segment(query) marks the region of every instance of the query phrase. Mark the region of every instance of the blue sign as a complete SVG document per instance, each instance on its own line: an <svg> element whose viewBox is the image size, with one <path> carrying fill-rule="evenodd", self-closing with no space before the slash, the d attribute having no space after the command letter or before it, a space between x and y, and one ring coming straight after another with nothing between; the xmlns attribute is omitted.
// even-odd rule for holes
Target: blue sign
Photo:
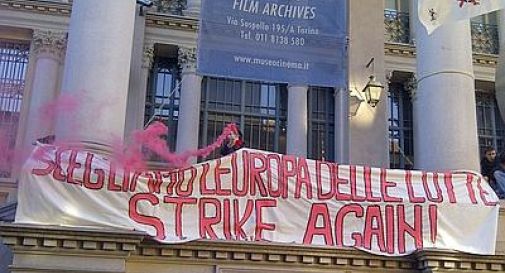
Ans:
<svg viewBox="0 0 505 273"><path fill-rule="evenodd" d="M346 0L203 0L200 25L197 70L199 74L211 76L256 80L260 81L335 87L346 85L346 73L347 13Z"/></svg>

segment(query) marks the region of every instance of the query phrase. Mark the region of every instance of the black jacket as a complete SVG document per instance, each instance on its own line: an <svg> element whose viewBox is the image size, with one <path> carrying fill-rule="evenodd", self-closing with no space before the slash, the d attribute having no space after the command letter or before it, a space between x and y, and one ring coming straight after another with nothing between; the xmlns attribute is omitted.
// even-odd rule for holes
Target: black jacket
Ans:
<svg viewBox="0 0 505 273"><path fill-rule="evenodd" d="M494 160L493 162L488 161L485 157L481 161L481 173L484 177L485 176L489 177L490 181L494 182L495 181L494 176L494 174L493 174L495 170L498 167L496 163L498 161Z"/></svg>

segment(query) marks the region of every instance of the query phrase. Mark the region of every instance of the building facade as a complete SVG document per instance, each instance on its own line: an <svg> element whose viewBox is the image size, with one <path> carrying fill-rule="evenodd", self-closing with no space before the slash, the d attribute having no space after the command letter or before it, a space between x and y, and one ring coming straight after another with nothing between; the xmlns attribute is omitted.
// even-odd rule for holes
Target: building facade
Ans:
<svg viewBox="0 0 505 273"><path fill-rule="evenodd" d="M152 8L141 8L132 1L64 0L39 1L17 0L0 0L0 129L9 132L7 144L22 151L30 149L34 140L50 135L64 136L99 149L108 145L110 136L122 138L143 127L155 116L169 127L167 142L173 150L180 152L212 143L227 123L234 122L240 126L248 147L330 161L390 168L437 170L458 169L479 170L480 150L489 145L505 152L505 126L496 101L494 84L498 55L505 47L505 14L497 12L459 24L447 25L428 38L415 14L414 0L349 0L349 66L348 90L340 89L206 77L196 74L196 50L200 0L156 0ZM218 242L203 242L171 246L162 246L137 233L41 228L4 224L0 229L4 245L0 251L15 256L4 255L13 272L285 272L444 272L505 271L505 243L505 235L499 234L496 256L482 257L438 251L426 251L404 258L376 257L350 249L336 251L332 249ZM40 126L40 108L62 95L84 96L85 110ZM0 204L15 202L19 164L0 164ZM363 88L372 74L386 86L378 104L372 107L364 100ZM11 217L11 206L2 212ZM103 109L98 114L88 109ZM366 67L372 58L374 66Z"/></svg>

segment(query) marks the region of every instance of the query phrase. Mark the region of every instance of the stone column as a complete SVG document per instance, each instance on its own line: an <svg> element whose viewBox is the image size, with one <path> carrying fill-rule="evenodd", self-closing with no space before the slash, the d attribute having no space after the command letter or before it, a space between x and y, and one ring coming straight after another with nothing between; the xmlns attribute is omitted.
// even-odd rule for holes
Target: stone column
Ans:
<svg viewBox="0 0 505 273"><path fill-rule="evenodd" d="M180 153L189 150L193 150L198 148L199 130L200 102L201 104L201 90L202 78L196 74L196 48L179 47L179 64L182 69L182 80L180 96L179 111L179 116L177 132L177 136L176 151Z"/></svg>
<svg viewBox="0 0 505 273"><path fill-rule="evenodd" d="M498 21L499 35L499 39L500 53L503 57L503 53L505 52L505 10L499 10L501 11L497 11Z"/></svg>
<svg viewBox="0 0 505 273"><path fill-rule="evenodd" d="M145 105L146 101L147 92L149 92L148 87L148 81L150 73L154 63L154 43L150 42L146 42L144 45L143 52L142 65L140 82L139 84L141 87L139 94L139 99L142 103L136 104L139 106L137 118L137 124L138 128L143 128L144 126Z"/></svg>
<svg viewBox="0 0 505 273"><path fill-rule="evenodd" d="M349 137L349 95L350 93L347 88L341 88L335 91L335 129L335 161L341 164L349 164L349 144L350 146Z"/></svg>
<svg viewBox="0 0 505 273"><path fill-rule="evenodd" d="M143 70L145 39L145 16L140 16L138 11L135 20L135 25L133 45L130 74L127 107L125 126L125 139L135 130L143 128L143 116L145 104L145 93L147 85L144 76ZM137 6L137 10L141 9Z"/></svg>
<svg viewBox="0 0 505 273"><path fill-rule="evenodd" d="M185 11L184 12L185 15L193 17L199 17L201 6L201 0L187 0L187 7Z"/></svg>
<svg viewBox="0 0 505 273"><path fill-rule="evenodd" d="M420 22L416 18L417 58L417 76L418 80L417 89L413 102L414 126L414 159L416 169L433 170L451 170L462 169L479 171L479 160L473 67L470 24L468 20L455 23L447 23L436 30L429 36Z"/></svg>
<svg viewBox="0 0 505 273"><path fill-rule="evenodd" d="M65 54L66 44L66 34L63 32L48 30L34 30L32 45L35 63L32 87L30 94L25 136L24 141L24 146L28 148L36 140L43 137L54 134L55 117L41 113L41 107L45 106L52 102L56 99L58 92L58 86L60 74L60 67Z"/></svg>
<svg viewBox="0 0 505 273"><path fill-rule="evenodd" d="M287 154L303 157L307 157L308 150L307 152L308 118L308 108L307 104L308 86L300 85L288 85L288 109L287 132Z"/></svg>
<svg viewBox="0 0 505 273"><path fill-rule="evenodd" d="M409 0L409 37L410 35L409 40L410 43L415 45L416 41L416 38L415 23L417 19L417 1L413 0Z"/></svg>
<svg viewBox="0 0 505 273"><path fill-rule="evenodd" d="M72 95L78 100L79 104L77 108L67 115L63 115L58 120L56 131L57 138L68 141L110 146L112 139L121 139L124 134L127 99L136 9L135 1L74 0L70 22L68 44L62 88L62 93Z"/></svg>

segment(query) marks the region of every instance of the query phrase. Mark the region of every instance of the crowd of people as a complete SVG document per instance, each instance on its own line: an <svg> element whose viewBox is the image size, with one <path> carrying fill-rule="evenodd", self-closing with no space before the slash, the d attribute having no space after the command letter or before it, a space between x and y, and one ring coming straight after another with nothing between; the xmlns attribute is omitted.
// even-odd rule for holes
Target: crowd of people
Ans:
<svg viewBox="0 0 505 273"><path fill-rule="evenodd" d="M487 147L484 151L484 155L481 161L481 172L484 177L488 182L495 192L500 199L505 199L505 153L501 153L501 154L497 156L496 148L491 147Z"/></svg>

